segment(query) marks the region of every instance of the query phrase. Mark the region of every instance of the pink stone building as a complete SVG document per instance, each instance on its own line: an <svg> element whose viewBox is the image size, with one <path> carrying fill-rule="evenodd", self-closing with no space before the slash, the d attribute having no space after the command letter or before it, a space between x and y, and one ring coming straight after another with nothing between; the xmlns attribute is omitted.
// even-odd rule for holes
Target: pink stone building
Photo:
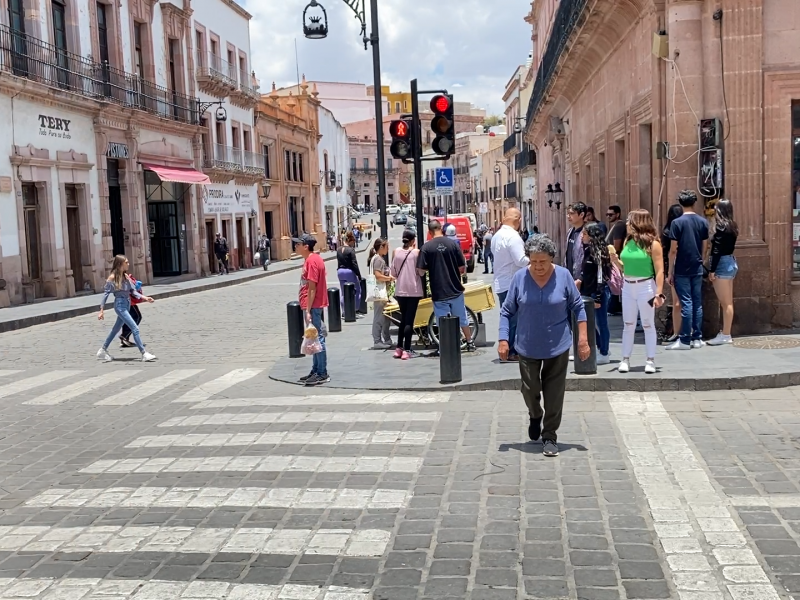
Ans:
<svg viewBox="0 0 800 600"><path fill-rule="evenodd" d="M679 191L687 187L703 193L709 215L717 197L733 201L740 232L736 253L740 269L735 288L737 317L734 325L739 334L789 326L800 317L800 34L800 3L795 0L536 0L526 20L532 25L535 81L526 115L525 138L537 151L539 184L537 198L540 229L563 241L566 222L565 206L579 199L593 205L600 216L610 204L619 204L625 213L639 207L652 211L659 227ZM560 211L548 207L546 185L560 183L565 191Z"/></svg>

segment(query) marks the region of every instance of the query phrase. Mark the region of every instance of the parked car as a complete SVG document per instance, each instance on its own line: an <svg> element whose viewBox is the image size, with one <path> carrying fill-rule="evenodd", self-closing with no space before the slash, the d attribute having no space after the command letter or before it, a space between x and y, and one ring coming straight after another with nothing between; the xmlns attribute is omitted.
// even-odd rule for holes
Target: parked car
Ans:
<svg viewBox="0 0 800 600"><path fill-rule="evenodd" d="M408 222L408 218L406 214L402 212L397 212L394 216L393 220L394 224L401 225L406 225Z"/></svg>

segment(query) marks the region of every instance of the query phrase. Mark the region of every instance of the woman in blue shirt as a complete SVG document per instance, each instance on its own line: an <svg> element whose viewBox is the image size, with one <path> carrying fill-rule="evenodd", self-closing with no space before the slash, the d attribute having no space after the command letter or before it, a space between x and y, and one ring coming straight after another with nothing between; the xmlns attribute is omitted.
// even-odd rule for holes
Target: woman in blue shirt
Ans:
<svg viewBox="0 0 800 600"><path fill-rule="evenodd" d="M528 239L525 246L530 262L529 268L518 271L514 276L500 315L499 345L498 349L501 359L508 359L510 319L517 314L518 322L514 346L520 357L519 363L522 383L522 394L528 408L530 418L529 437L534 441L542 438L544 456L558 456L557 431L561 421L570 351L573 341L571 322L574 314L578 329L578 356L585 361L590 355L587 332L586 316L583 301L569 270L553 264L557 247L547 235L535 234ZM543 396L544 411L539 402Z"/></svg>

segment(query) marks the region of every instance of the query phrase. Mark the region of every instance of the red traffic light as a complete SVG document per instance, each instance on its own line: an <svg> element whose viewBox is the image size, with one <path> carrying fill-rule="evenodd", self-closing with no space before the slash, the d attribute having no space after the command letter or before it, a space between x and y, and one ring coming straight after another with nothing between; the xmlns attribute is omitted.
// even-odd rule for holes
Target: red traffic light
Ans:
<svg viewBox="0 0 800 600"><path fill-rule="evenodd" d="M431 101L431 110L437 113L441 114L447 112L451 107L451 99L444 95L436 95Z"/></svg>
<svg viewBox="0 0 800 600"><path fill-rule="evenodd" d="M392 121L390 125L390 136L394 138L407 138L410 134L410 130L409 125L406 121L401 120L397 121Z"/></svg>

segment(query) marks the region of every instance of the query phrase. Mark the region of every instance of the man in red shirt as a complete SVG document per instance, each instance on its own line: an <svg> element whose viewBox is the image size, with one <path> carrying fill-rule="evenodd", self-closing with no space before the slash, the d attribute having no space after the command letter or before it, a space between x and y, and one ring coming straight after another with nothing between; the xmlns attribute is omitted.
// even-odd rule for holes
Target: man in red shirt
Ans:
<svg viewBox="0 0 800 600"><path fill-rule="evenodd" d="M304 314L306 324L312 323L319 333L319 337L322 348L322 352L313 355L312 369L310 374L300 379L306 386L314 386L330 382L330 378L327 371L327 357L325 339L323 332L323 310L328 306L327 287L327 279L325 263L321 256L313 251L317 241L315 237L304 234L298 238L292 240L296 245L296 250L304 259L304 263L301 273L301 284L299 294L299 302Z"/></svg>

